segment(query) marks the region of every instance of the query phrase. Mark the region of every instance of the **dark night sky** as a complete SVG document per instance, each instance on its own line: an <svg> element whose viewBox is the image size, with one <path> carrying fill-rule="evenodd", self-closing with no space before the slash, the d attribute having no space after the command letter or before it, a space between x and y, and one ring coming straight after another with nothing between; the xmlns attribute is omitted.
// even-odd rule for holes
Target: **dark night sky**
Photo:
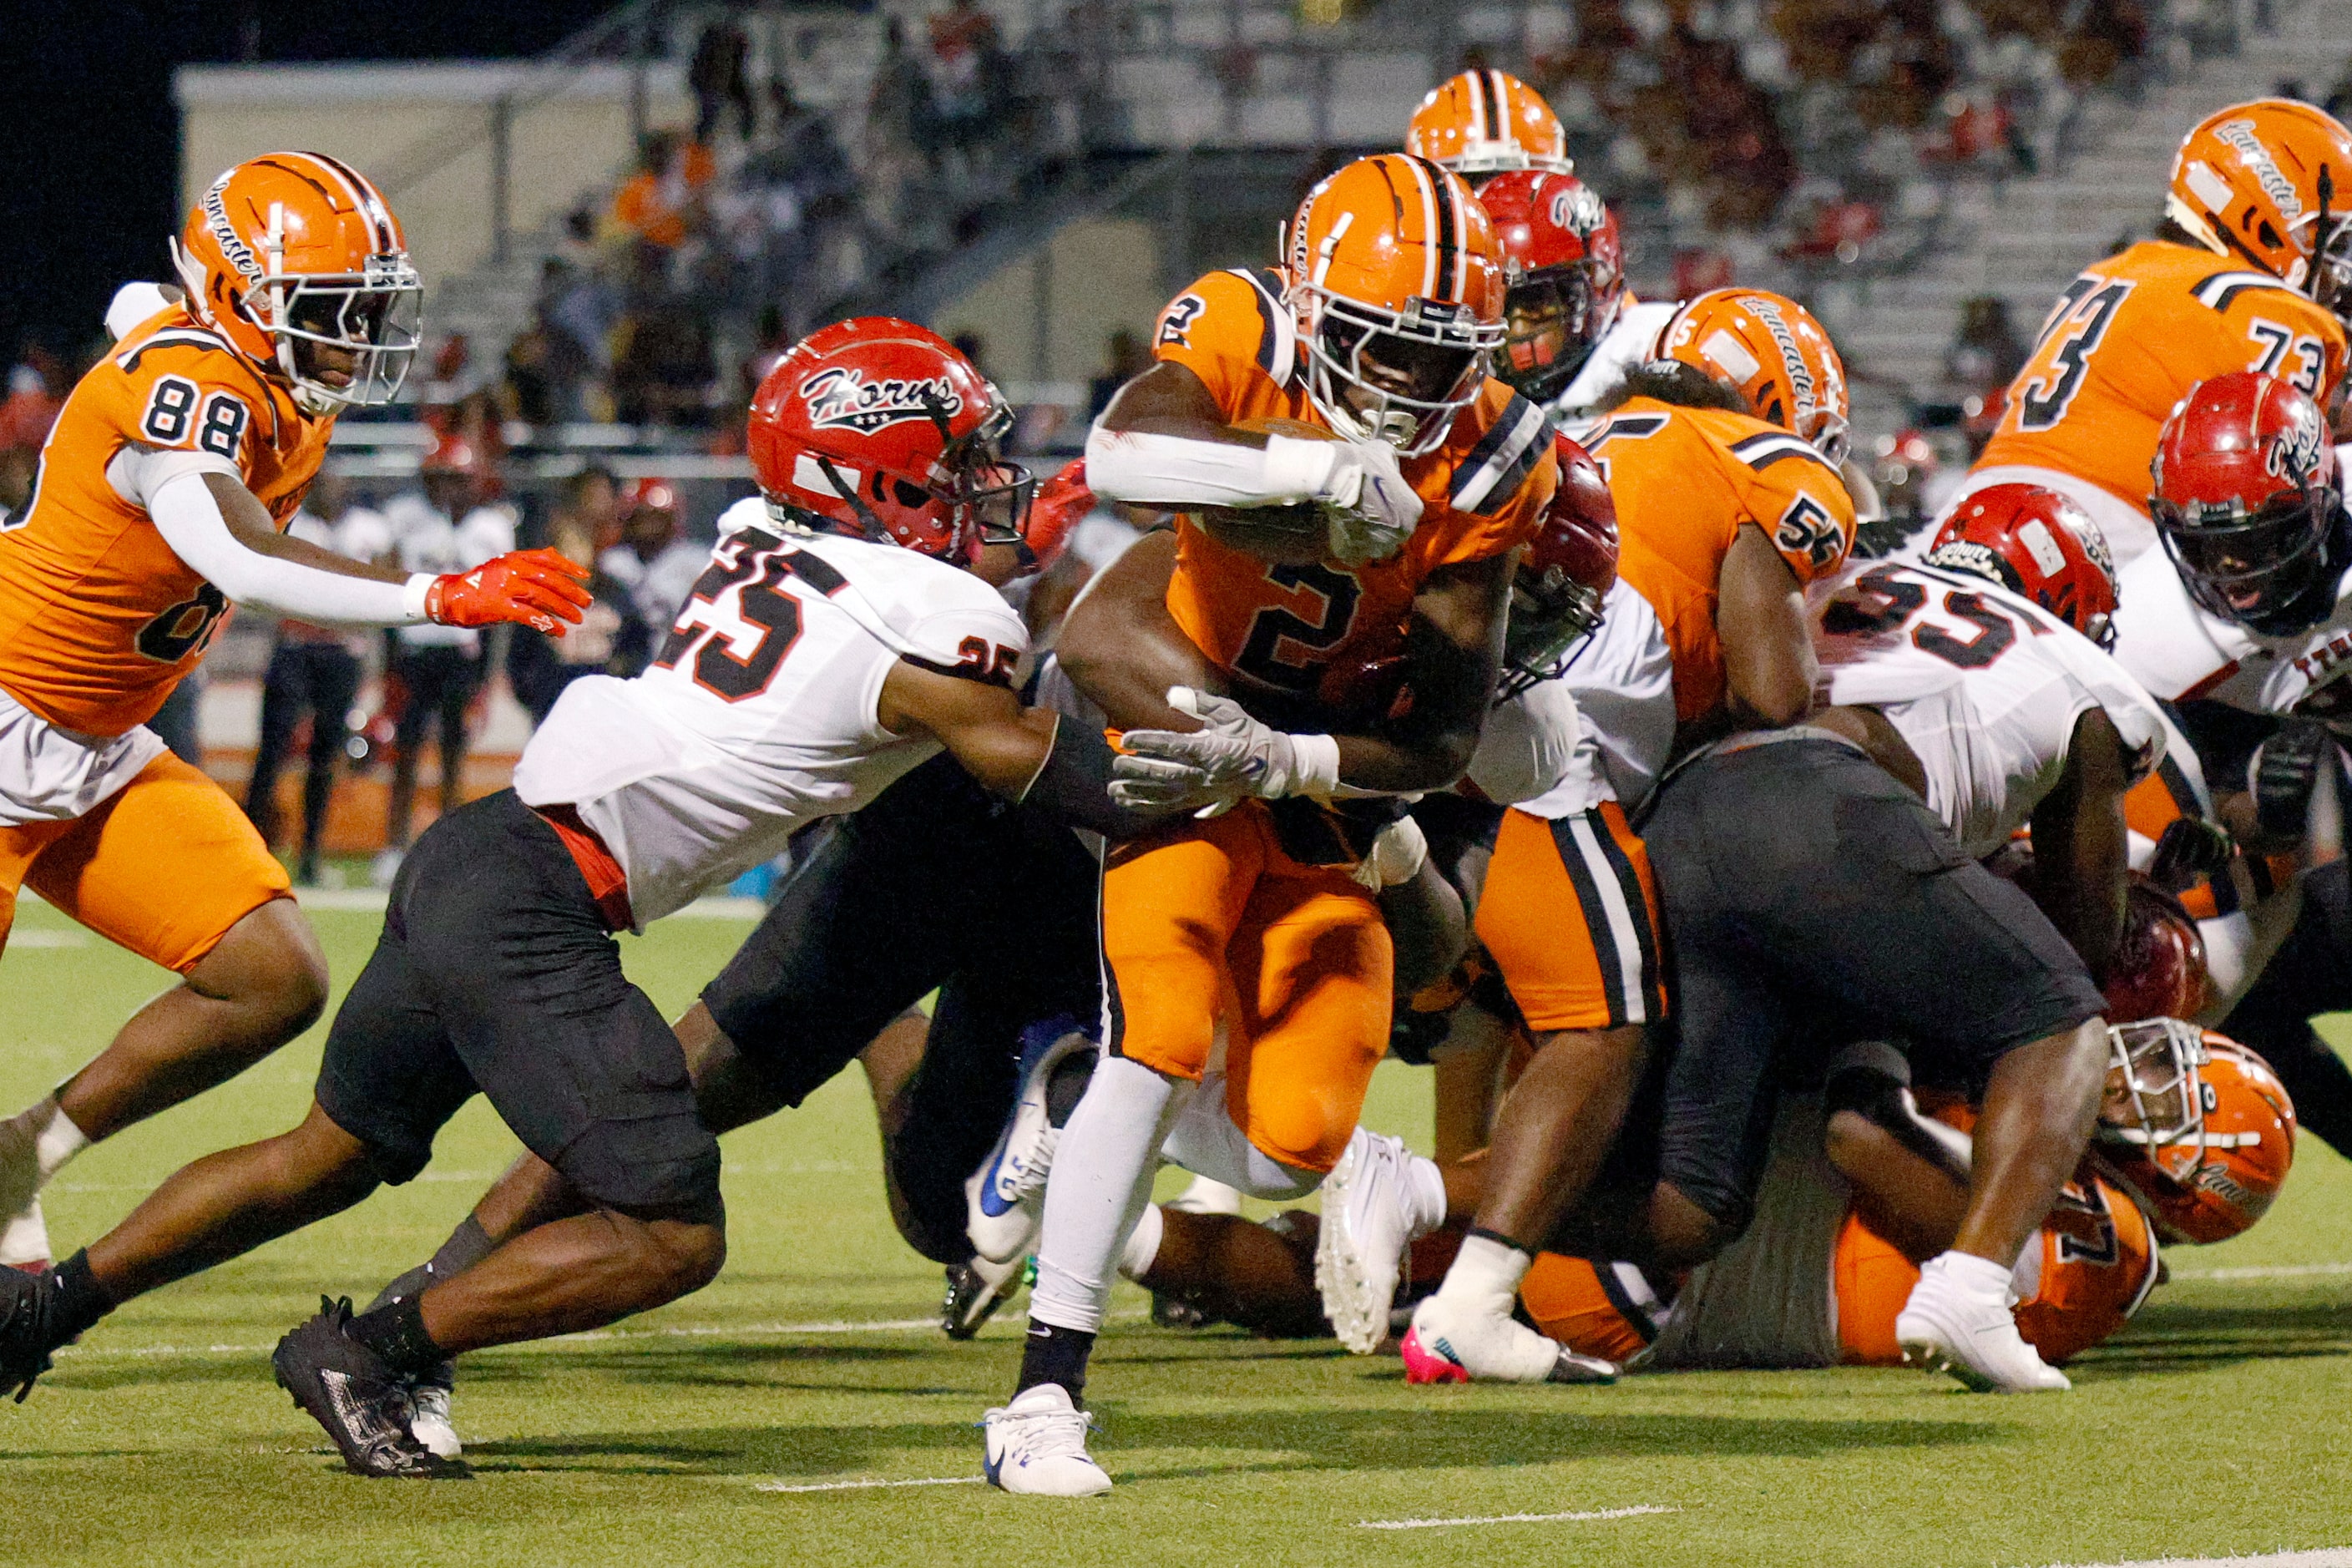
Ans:
<svg viewBox="0 0 2352 1568"><path fill-rule="evenodd" d="M113 288L125 279L163 276L164 236L178 229L178 126L169 87L175 64L205 62L509 57L543 51L612 6L613 0L403 0L389 5L326 0L299 5L265 0L0 0L0 367L24 341L47 339L61 349L91 332Z"/></svg>

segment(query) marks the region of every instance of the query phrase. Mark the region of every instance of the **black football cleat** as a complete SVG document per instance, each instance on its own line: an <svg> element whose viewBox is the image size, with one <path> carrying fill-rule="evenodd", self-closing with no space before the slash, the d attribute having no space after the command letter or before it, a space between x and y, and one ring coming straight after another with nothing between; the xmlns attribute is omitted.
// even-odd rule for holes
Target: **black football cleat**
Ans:
<svg viewBox="0 0 2352 1568"><path fill-rule="evenodd" d="M333 1302L322 1296L320 1312L281 1339L271 1358L277 1383L290 1393L295 1403L323 1426L353 1473L370 1477L425 1479L463 1478L471 1474L464 1462L440 1459L416 1438L408 1423L409 1395L406 1383L375 1352L345 1331L353 1313L349 1298Z"/></svg>
<svg viewBox="0 0 2352 1568"><path fill-rule="evenodd" d="M0 1396L13 1393L16 1403L23 1403L37 1378L52 1366L47 1332L48 1296L51 1289L46 1276L26 1273L12 1268L0 1268Z"/></svg>
<svg viewBox="0 0 2352 1568"><path fill-rule="evenodd" d="M940 1317L940 1327L950 1340L970 1341L988 1320L1019 1290L1026 1272L1026 1258L998 1265L976 1255L966 1264L946 1268L946 1285Z"/></svg>

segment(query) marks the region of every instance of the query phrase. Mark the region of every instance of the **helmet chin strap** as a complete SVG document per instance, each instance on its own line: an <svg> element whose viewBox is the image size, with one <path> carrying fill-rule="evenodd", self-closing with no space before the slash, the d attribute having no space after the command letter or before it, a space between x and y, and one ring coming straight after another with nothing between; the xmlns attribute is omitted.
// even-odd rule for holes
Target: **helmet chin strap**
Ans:
<svg viewBox="0 0 2352 1568"><path fill-rule="evenodd" d="M886 544L894 542L887 528L877 515L862 500L855 487L846 483L829 458L818 455L817 465L837 494L856 512L868 542Z"/></svg>

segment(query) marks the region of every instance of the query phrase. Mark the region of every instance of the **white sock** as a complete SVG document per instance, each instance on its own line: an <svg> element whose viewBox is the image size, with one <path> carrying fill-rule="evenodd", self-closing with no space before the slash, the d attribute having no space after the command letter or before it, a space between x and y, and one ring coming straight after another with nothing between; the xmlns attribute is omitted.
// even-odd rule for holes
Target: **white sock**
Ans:
<svg viewBox="0 0 2352 1568"><path fill-rule="evenodd" d="M1148 1273L1155 1260L1164 1234L1165 1219L1159 1205L1147 1205L1125 1244L1119 1262L1119 1272L1127 1279L1139 1281Z"/></svg>
<svg viewBox="0 0 2352 1568"><path fill-rule="evenodd" d="M54 1093L1 1125L9 1141L32 1146L41 1184L46 1184L57 1172L90 1143L87 1136L61 1109Z"/></svg>
<svg viewBox="0 0 2352 1568"><path fill-rule="evenodd" d="M1437 1294L1449 1305L1501 1317L1511 1315L1518 1286L1531 1267L1532 1255L1490 1237L1473 1234L1465 1238Z"/></svg>
<svg viewBox="0 0 2352 1568"><path fill-rule="evenodd" d="M2007 1309L2011 1303L2012 1267L1958 1250L1948 1250L1927 1261L1922 1269L1922 1284L1933 1282L1956 1294Z"/></svg>
<svg viewBox="0 0 2352 1568"><path fill-rule="evenodd" d="M1406 1190L1412 1219L1410 1236L1416 1239L1438 1228L1446 1221L1448 1205L1442 1171L1433 1160L1412 1154L1407 1160Z"/></svg>
<svg viewBox="0 0 2352 1568"><path fill-rule="evenodd" d="M1058 1139L1043 1211L1030 1316L1049 1325L1090 1332L1099 1331L1112 1286L1114 1268L1148 1202L1165 1121L1181 1101L1178 1082L1125 1058L1108 1057L1100 1063Z"/></svg>
<svg viewBox="0 0 2352 1568"><path fill-rule="evenodd" d="M1223 1076L1212 1075L1176 1117L1161 1149L1167 1162L1228 1184L1249 1196L1277 1203L1294 1201L1313 1192L1322 1184L1323 1173L1288 1166L1259 1151L1233 1120L1227 1107Z"/></svg>

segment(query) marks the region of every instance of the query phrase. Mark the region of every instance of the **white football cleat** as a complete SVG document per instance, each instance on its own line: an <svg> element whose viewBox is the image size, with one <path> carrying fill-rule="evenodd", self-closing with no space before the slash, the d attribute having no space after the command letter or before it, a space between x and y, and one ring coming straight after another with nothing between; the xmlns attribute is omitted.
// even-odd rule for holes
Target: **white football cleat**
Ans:
<svg viewBox="0 0 2352 1568"><path fill-rule="evenodd" d="M1930 1260L1895 1321L1895 1332L1906 1363L1947 1373L1978 1393L2020 1393L2068 1391L2072 1383L2063 1373L2048 1365L2021 1337L2005 1300L1985 1298L1963 1288L1936 1267L1941 1258Z"/></svg>
<svg viewBox="0 0 2352 1568"><path fill-rule="evenodd" d="M452 1422L451 1401L454 1386L454 1364L446 1363L409 1385L409 1423L412 1435L430 1452L445 1461L461 1458L462 1445Z"/></svg>
<svg viewBox="0 0 2352 1568"><path fill-rule="evenodd" d="M1401 1140L1358 1129L1321 1188L1322 1205L1316 1256L1316 1281L1327 1315L1342 1344L1358 1355L1374 1354L1389 1332L1391 1309L1409 1245L1416 1233L1407 1183L1411 1154Z"/></svg>
<svg viewBox="0 0 2352 1568"><path fill-rule="evenodd" d="M1059 1132L1049 1121L1047 1091L1055 1068L1076 1053L1097 1048L1087 1035L1074 1027L1033 1027L1025 1032L1020 1068L1021 1094L991 1154L967 1180L967 1233L980 1259L1000 1265L1013 1262L1030 1251L1042 1219L1043 1198Z"/></svg>
<svg viewBox="0 0 2352 1568"><path fill-rule="evenodd" d="M984 1416L985 1472L988 1482L1013 1494L1065 1497L1096 1496L1111 1489L1112 1480L1087 1453L1086 1439L1094 1424L1089 1415L1076 1408L1066 1390L1057 1384L1041 1384L1016 1396L1007 1406L989 1410Z"/></svg>
<svg viewBox="0 0 2352 1568"><path fill-rule="evenodd" d="M38 1195L42 1184L36 1141L13 1120L0 1120L0 1264L37 1272L50 1266L52 1261L46 1225Z"/></svg>
<svg viewBox="0 0 2352 1568"><path fill-rule="evenodd" d="M1620 1369L1607 1360L1582 1355L1506 1315L1463 1310L1445 1301L1440 1294L1421 1301L1402 1346L1409 1384L1489 1382L1603 1384L1614 1382Z"/></svg>

